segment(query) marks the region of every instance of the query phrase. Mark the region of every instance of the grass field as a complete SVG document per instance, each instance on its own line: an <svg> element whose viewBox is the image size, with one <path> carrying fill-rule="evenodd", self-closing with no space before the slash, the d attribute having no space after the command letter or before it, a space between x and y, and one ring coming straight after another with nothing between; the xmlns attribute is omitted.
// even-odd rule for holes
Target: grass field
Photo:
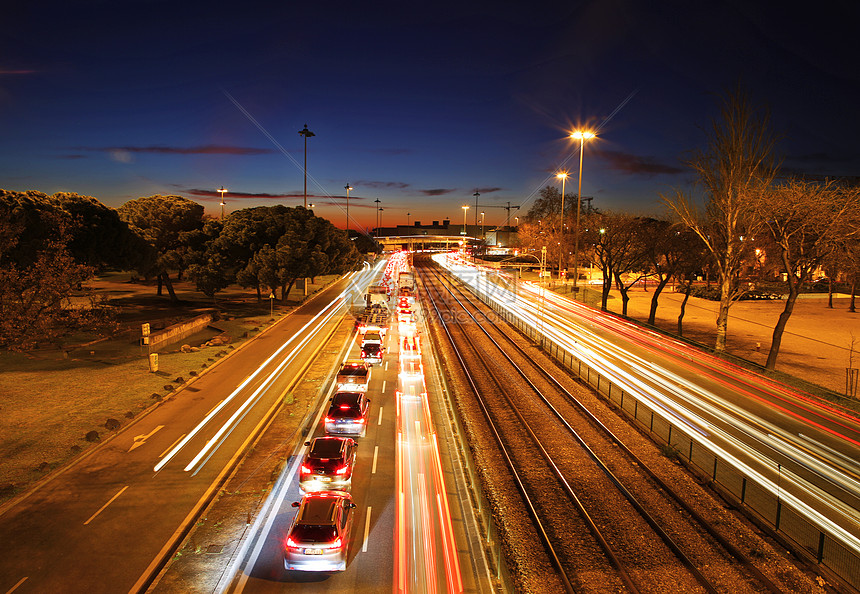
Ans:
<svg viewBox="0 0 860 594"><path fill-rule="evenodd" d="M181 385L271 324L270 307L274 306L274 319L279 319L300 303L304 296L294 289L288 305L258 303L254 292L232 288L219 296L217 303L196 292L186 283L175 283L181 305L172 305L166 297L155 296L155 286L132 281L129 274L116 273L96 279L92 284L97 292L110 296L112 304L121 309L119 330L110 336L81 335L70 338L61 345L22 353L0 352L0 501L9 499L96 444L85 439L88 432L97 431L102 440L113 432L105 426L109 418L124 426L161 399L168 398ZM152 324L154 329L192 318L213 308L219 311L220 318L207 328L160 351L158 373L150 373L147 353L139 346L140 324L145 321ZM183 344L198 345L223 332L231 338L228 345L201 348L198 352L183 353L178 350ZM317 291L337 277L317 278L308 292Z"/></svg>

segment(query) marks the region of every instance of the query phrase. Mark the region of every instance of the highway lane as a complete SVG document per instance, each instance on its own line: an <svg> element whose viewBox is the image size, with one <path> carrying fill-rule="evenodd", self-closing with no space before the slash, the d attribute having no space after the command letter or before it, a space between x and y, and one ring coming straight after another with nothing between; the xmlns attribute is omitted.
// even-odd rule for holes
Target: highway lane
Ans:
<svg viewBox="0 0 860 594"><path fill-rule="evenodd" d="M337 573L286 571L283 565L284 539L297 510L291 504L302 497L298 486L297 469L306 451L306 446L295 453L257 519L231 570L232 577L223 592L313 591L412 592L463 591L459 567L461 554L454 539L446 485L428 401L419 337L404 348L402 336L414 337L419 333L414 323L399 323L393 307L383 363L374 366L368 391L371 401L370 424L366 435L359 439L359 454L353 475L352 496L357 505L349 547L349 559L346 570ZM313 437L326 434L321 420L326 407L324 403L315 418ZM359 338L356 334L343 360L359 357ZM468 547L461 547L468 557Z"/></svg>
<svg viewBox="0 0 860 594"><path fill-rule="evenodd" d="M99 592L135 591L144 586L208 501L295 378L340 319L349 303L351 291L362 292L373 271L366 269L334 284L189 386L21 500L0 514L0 592L88 591Z"/></svg>
<svg viewBox="0 0 860 594"><path fill-rule="evenodd" d="M351 493L356 506L348 549L348 563L345 571L335 573L287 571L284 567L283 549L286 535L296 511L291 503L301 500L302 495L298 485L298 468L307 450L305 444L294 453L261 511L231 570L232 578L222 591L255 593L291 591L326 592L334 591L391 592L394 554L391 536L394 530L394 469L393 462L396 406L394 397L396 366L386 365L390 360L389 354L382 364L374 366L367 392L371 402L366 435L358 438L358 453L353 474ZM327 408L327 396L317 412L308 440L325 434L322 418ZM354 337L342 360L358 358L357 334ZM328 390L328 397L335 391L333 384Z"/></svg>
<svg viewBox="0 0 860 594"><path fill-rule="evenodd" d="M821 404L774 381L718 359L670 337L646 330L613 315L593 310L530 283L521 283L514 291L512 280L489 270L480 271L453 257L448 264L465 283L551 337L570 353L588 363L630 394L634 394L662 417L697 437L697 441L759 482L769 492L795 508L836 537L849 549L860 552L860 521L858 517L858 439L860 432L858 422L834 407Z"/></svg>

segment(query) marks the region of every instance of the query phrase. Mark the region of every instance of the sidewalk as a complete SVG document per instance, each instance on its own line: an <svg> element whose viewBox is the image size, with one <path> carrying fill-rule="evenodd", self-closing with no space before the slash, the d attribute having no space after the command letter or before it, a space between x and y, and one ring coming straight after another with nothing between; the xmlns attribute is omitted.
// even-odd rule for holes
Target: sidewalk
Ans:
<svg viewBox="0 0 860 594"><path fill-rule="evenodd" d="M797 301L783 336L776 370L844 394L846 369L849 365L849 358L853 358L853 367L860 367L860 312L851 314L848 310L850 298L845 296L834 297L833 309L827 308L827 294L810 294ZM766 362L774 327L785 305L785 300L767 301L741 301L734 303L729 311L727 346L728 353L762 365ZM716 338L716 320L719 302L690 297L687 303L683 324L683 336L712 348ZM677 333L677 321L683 296L668 287L660 295L655 324L662 331ZM650 286L647 291L639 287L629 290L628 317L643 323L647 322L653 290ZM609 311L620 315L622 308L620 293L613 289L607 305ZM599 308L599 292L588 288L587 302Z"/></svg>

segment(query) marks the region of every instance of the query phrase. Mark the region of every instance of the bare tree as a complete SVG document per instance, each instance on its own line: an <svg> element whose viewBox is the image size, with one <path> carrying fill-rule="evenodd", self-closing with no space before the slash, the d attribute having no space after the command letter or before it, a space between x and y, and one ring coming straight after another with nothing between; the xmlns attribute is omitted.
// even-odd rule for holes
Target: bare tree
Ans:
<svg viewBox="0 0 860 594"><path fill-rule="evenodd" d="M857 189L840 187L833 182L817 183L792 180L764 191L753 200L759 217L777 248L788 286L788 296L773 332L772 341L766 364L766 369L774 369L785 327L791 315L802 286L829 255L837 249L844 240L857 234L859 221L857 215L860 193Z"/></svg>
<svg viewBox="0 0 860 594"><path fill-rule="evenodd" d="M765 110L753 108L744 92L737 90L725 95L721 109L721 117L714 120L707 134L707 143L704 149L695 151L687 162L696 174L705 195L705 210L701 213L690 196L677 189L673 196L661 196L664 202L704 243L718 270L721 297L718 315L715 350L725 350L729 309L744 291L739 285L738 278L741 267L752 247L747 239L755 236L761 227L761 221L756 217L751 198L770 185L775 173L775 165L772 155L775 139L770 130L769 115Z"/></svg>

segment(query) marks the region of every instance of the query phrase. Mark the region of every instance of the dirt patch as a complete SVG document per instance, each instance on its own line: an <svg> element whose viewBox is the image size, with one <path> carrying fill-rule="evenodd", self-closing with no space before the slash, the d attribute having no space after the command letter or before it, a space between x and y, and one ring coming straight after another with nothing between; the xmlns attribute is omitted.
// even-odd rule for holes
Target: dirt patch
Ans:
<svg viewBox="0 0 860 594"><path fill-rule="evenodd" d="M169 397L180 386L296 307L305 297L295 289L288 304L258 302L255 292L233 287L221 294L215 302L199 293L187 282L174 283L180 303L171 303L167 296L157 297L154 283L133 282L131 274L114 273L95 280L91 284L97 293L109 296L111 304L120 308L119 329L109 335L83 334L67 337L64 342L23 353L0 352L0 504L9 499L88 450L113 432L120 429L161 399ZM206 328L159 352L157 373L150 373L147 352L140 344L141 323L149 321L153 330L186 320L213 309L217 311L219 319ZM228 334L231 342L226 345L202 348L197 352L180 353L182 344L200 346L215 335ZM308 293L319 291L336 277L317 278ZM118 420L120 425L112 430L105 427L108 419ZM94 430L99 438L89 442L85 437Z"/></svg>

